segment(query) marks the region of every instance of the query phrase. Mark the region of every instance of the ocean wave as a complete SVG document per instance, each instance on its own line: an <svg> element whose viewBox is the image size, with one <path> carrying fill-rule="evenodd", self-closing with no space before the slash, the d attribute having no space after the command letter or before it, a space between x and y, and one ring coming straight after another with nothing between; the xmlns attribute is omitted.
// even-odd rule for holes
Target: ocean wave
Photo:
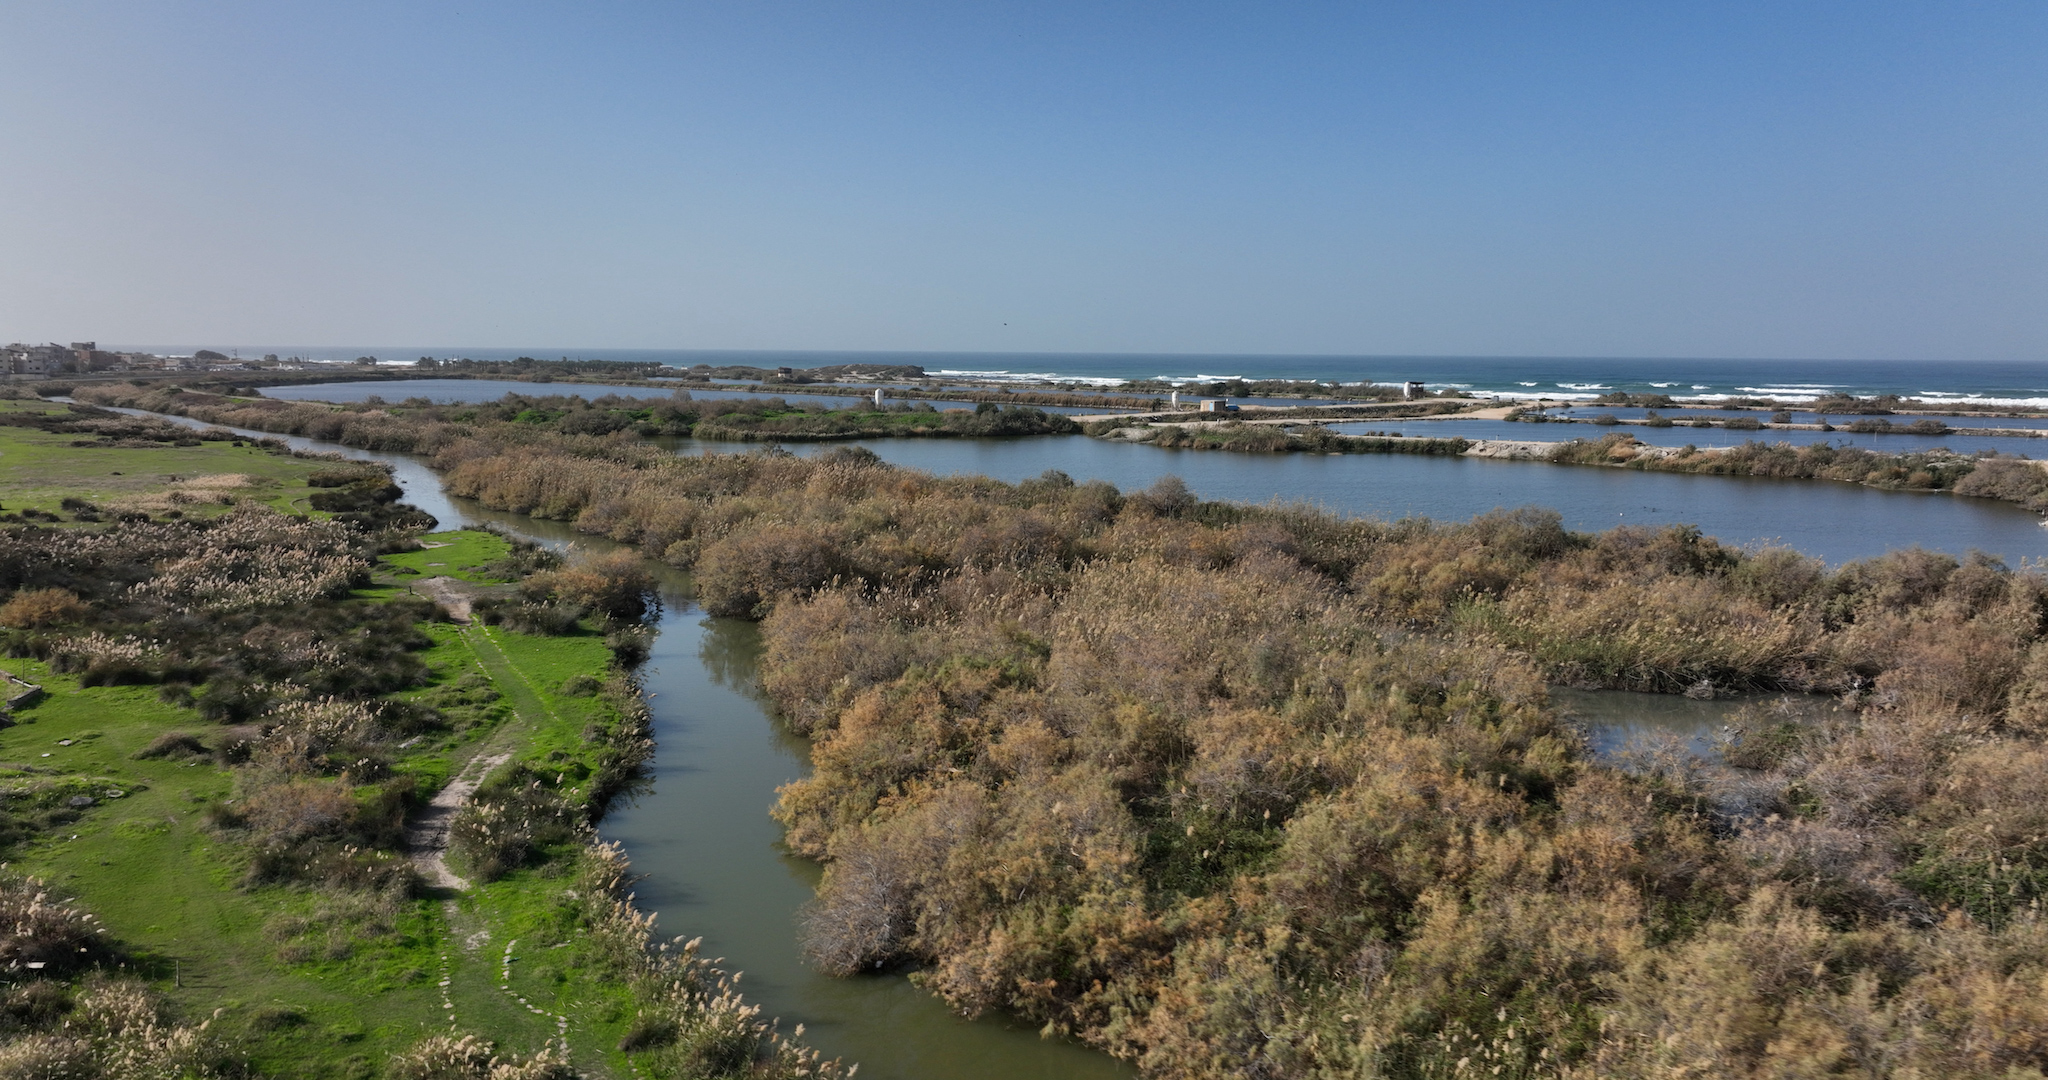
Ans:
<svg viewBox="0 0 2048 1080"><path fill-rule="evenodd" d="M1563 389L1575 391L1601 391L1613 389L1605 384L1592 383L1559 383L1554 384Z"/></svg>
<svg viewBox="0 0 2048 1080"><path fill-rule="evenodd" d="M1817 397L1844 388L1847 384L1816 385L1808 384L1784 384L1760 386L1739 386L1734 388L1737 392L1764 395Z"/></svg>
<svg viewBox="0 0 2048 1080"><path fill-rule="evenodd" d="M1223 382L1244 379L1242 375L1186 374L1160 374L1147 377L1151 381L1158 381L1178 386L1196 382ZM1295 381L1306 382L1315 380L1291 380L1281 376L1260 376L1256 378L1280 381Z"/></svg>
<svg viewBox="0 0 2048 1080"><path fill-rule="evenodd" d="M939 369L928 373L934 376L945 378L970 378L993 382L1029 382L1033 383L1050 382L1069 383L1101 387L1123 386L1132 380L1121 378L1091 377L1062 375L1057 373L1036 372L985 371L952 369Z"/></svg>
<svg viewBox="0 0 2048 1080"><path fill-rule="evenodd" d="M2048 407L2048 397L1995 397L1970 393L1931 391L1921 391L1918 396L1923 399L1934 399L1933 403L1942 404L1976 404L2000 406L2029 407Z"/></svg>
<svg viewBox="0 0 2048 1080"><path fill-rule="evenodd" d="M1677 382L1652 382L1650 385L1657 388L1669 388L1677 385Z"/></svg>
<svg viewBox="0 0 2048 1080"><path fill-rule="evenodd" d="M1705 390L1713 388L1708 384L1692 384L1690 389L1697 390Z"/></svg>
<svg viewBox="0 0 2048 1080"><path fill-rule="evenodd" d="M1533 401L1540 400L1563 401L1588 401L1596 399L1599 395L1591 393L1500 391L1482 391L1477 395L1497 400L1510 401Z"/></svg>

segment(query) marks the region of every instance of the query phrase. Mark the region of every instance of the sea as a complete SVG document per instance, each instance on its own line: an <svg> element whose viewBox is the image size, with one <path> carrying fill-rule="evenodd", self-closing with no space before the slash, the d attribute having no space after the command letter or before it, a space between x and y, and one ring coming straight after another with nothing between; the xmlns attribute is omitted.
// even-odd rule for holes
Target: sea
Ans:
<svg viewBox="0 0 2048 1080"><path fill-rule="evenodd" d="M2020 361L1571 357L1455 357L1451 356L929 352L417 347L243 345L232 349L206 345L244 358L272 354L335 362L370 355L386 365L411 364L419 358L509 360L524 356L553 359L655 362L680 368L698 364L809 367L854 363L918 365L933 377L1024 383L1055 382L1109 388L1140 379L1182 384L1242 378L1316 381L1327 384L1421 382L1433 390L1454 389L1505 400L1585 401L1610 392L1660 393L1706 401L1763 396L1786 402L1811 401L1834 392L1866 397L1891 394L1934 402L2048 406L2048 360ZM192 346L141 346L142 351L189 355Z"/></svg>

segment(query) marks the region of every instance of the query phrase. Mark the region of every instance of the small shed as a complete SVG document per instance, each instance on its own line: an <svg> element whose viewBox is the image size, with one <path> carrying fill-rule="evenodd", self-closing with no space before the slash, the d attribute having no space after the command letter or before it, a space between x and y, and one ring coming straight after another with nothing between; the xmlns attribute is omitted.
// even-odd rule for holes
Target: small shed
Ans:
<svg viewBox="0 0 2048 1080"><path fill-rule="evenodd" d="M1238 407L1221 398L1211 398L1198 401L1198 412L1205 413L1225 413L1238 411Z"/></svg>

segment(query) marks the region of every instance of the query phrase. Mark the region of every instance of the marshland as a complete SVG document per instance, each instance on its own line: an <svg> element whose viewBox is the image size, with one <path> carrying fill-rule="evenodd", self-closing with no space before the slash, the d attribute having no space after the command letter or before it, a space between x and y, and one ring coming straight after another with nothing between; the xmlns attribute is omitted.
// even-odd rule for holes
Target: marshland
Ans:
<svg viewBox="0 0 2048 1080"><path fill-rule="evenodd" d="M832 1076L837 1070L762 1019L692 942L653 939L651 921L630 903L631 868L594 824L644 777L649 719L635 679L645 648L648 581L636 558L565 558L526 542L477 531L431 533L433 518L402 503L388 468L238 435L76 408L9 400L0 461L42 471L10 493L6 542L0 545L0 642L11 689L0 734L0 894L5 1038L0 1071L19 1076L571 1077L634 1068Z"/></svg>
<svg viewBox="0 0 2048 1080"><path fill-rule="evenodd" d="M810 452L674 454L663 431L578 431L521 403L459 415L423 407L345 410L219 400L171 403L209 422L308 431L425 456L467 510L519 515L539 532L635 548L657 567L681 571L718 634L698 641L734 693L772 704L755 743L780 741L763 767L781 791L728 797L822 875L802 910L756 916L737 939L785 935L766 994L786 1020L807 1004L828 1016L820 1045L874 1047L884 1074L917 1075L858 1032L860 994L924 993L981 1025L902 1021L935 1051L949 1040L1011 1057L1014 1076L1081 1068L1066 1043L1097 1047L1147 1075L1535 1075L2000 1074L2041 1066L2043 829L2038 818L2048 582L1997 557L1909 549L1827 562L1788 548L1735 548L1685 526L1574 527L1550 510L1497 510L1457 523L1343 517L1310 507L1206 501L1173 479L1124 487L1052 473L1011 482L904 470L859 444ZM1585 719L1618 690L1707 699L1712 720L1678 737L1607 741ZM666 922L744 907L655 854ZM649 847L700 822L647 817L638 805L620 810L620 831ZM692 705L656 699L654 733L692 745ZM513 800L496 812L543 837L561 811ZM510 625L549 630L545 599L501 607ZM1019 1024L1057 1036L1039 1060L1010 1043ZM586 570L627 584L577 595L624 597L634 563ZM1897 502L1930 496L1785 480Z"/></svg>

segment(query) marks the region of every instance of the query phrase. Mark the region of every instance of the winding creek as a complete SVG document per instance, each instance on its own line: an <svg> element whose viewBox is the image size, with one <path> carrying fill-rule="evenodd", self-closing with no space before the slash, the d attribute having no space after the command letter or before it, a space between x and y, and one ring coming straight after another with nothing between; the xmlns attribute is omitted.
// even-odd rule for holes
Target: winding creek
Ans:
<svg viewBox="0 0 2048 1080"><path fill-rule="evenodd" d="M665 932L704 935L706 952L745 974L742 989L787 1031L803 1023L808 1041L829 1055L861 1062L860 1077L917 1080L970 1076L1004 1080L1130 1077L1122 1063L999 1017L964 1021L900 973L831 980L806 969L796 947L796 919L817 878L817 866L784 853L768 809L778 788L807 769L807 744L787 731L753 689L758 636L752 623L707 617L689 601L685 578L664 570L659 634L644 674L658 743L652 788L608 817L603 834L623 843L641 875L638 902L661 915ZM1557 506L1575 528L1682 520L1736 542L1777 539L1836 563L1912 543L1954 552L1976 547L2016 560L2045 554L2048 536L2033 516L2006 505L1946 496L1887 493L1845 484L1749 480L1410 456L1249 455L1173 451L1072 438L1027 440L892 440L867 444L885 459L938 472L977 472L1015 481L1057 467L1081 480L1106 479L1130 489L1176 473L1205 497L1262 501L1284 491L1342 512L1457 519L1500 506ZM1638 733L1675 732L1701 748L1736 703L1617 693L1560 692L1560 703L1587 728L1595 752L1607 753ZM490 523L552 547L611 547L566 525L487 510L444 493L436 475L417 459L292 437L293 447L389 463L409 502L433 514L445 528ZM683 440L670 443L681 453L702 449Z"/></svg>

